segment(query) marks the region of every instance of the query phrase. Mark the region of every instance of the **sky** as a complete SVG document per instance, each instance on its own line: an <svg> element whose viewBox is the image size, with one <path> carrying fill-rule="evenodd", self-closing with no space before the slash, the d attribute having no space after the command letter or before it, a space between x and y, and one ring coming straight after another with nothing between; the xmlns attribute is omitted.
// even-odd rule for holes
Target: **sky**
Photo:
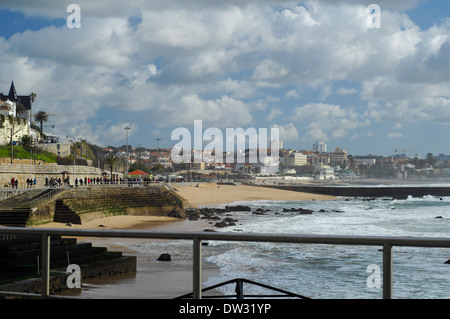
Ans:
<svg viewBox="0 0 450 319"><path fill-rule="evenodd" d="M354 155L374 154L387 156L403 153L424 158L427 153L450 154L450 0L375 0L367 1L345 0L288 1L282 0L196 0L110 1L64 0L2 0L0 4L0 92L7 94L12 80L19 95L38 94L32 112L42 110L50 114L45 131L65 137L83 139L102 146L127 144L134 146L170 148L178 142L170 137L175 128L186 128L193 133L194 120L202 120L203 129L217 128L225 132L227 128L278 128L284 148L311 149L315 141L326 141L329 152L339 147ZM70 3L79 5L80 28L73 27L75 11L67 10ZM380 7L379 15L367 9L372 2ZM367 24L372 17L379 23L378 28Z"/></svg>

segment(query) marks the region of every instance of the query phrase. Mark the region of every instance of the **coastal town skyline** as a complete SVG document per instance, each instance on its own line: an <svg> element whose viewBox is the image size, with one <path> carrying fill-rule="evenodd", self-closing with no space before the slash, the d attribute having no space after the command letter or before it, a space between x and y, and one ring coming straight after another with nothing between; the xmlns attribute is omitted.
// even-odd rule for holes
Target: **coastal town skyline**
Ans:
<svg viewBox="0 0 450 319"><path fill-rule="evenodd" d="M405 151L409 155L423 158L428 154L450 154L445 138L449 137L450 109L449 61L450 33L449 4L436 1L378 1L381 23L379 28L369 28L367 24L369 1L342 1L336 4L331 1L248 1L242 4L209 2L198 0L191 2L174 1L169 4L158 1L142 4L132 1L124 5L117 1L91 3L78 0L81 20L80 28L68 28L68 17L73 13L66 10L71 3L58 1L4 2L0 5L1 91L6 94L13 80L19 95L38 94L33 106L33 112L41 110L51 114L74 114L70 116L56 116L49 119L54 135L80 137L99 145L124 145L127 132L129 144L155 148L159 147L170 148L177 142L170 139L172 131L180 127L191 129L195 120L203 120L205 127L280 128L280 139L286 149L308 149L317 141L325 141L331 149L340 147L355 155L373 154L386 156Z"/></svg>

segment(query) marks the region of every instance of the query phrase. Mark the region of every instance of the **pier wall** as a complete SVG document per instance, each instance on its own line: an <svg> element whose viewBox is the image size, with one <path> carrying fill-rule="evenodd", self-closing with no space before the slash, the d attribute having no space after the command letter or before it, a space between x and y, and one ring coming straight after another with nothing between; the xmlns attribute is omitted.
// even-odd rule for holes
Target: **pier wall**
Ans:
<svg viewBox="0 0 450 319"><path fill-rule="evenodd" d="M422 197L427 195L438 196L450 196L450 187L430 186L387 186L383 187L369 186L317 186L295 185L268 185L262 187L270 187L280 189L302 192L326 195L348 197L391 197L397 199L405 199L409 196L416 197Z"/></svg>
<svg viewBox="0 0 450 319"><path fill-rule="evenodd" d="M37 207L30 216L29 224L44 224L50 222L70 222L74 224L81 224L91 220L109 216L120 215L149 216L170 216L184 218L184 209L189 205L187 201L174 192L164 187L155 186L151 187L138 187L100 186L98 187L84 187L68 189L58 194L51 200Z"/></svg>

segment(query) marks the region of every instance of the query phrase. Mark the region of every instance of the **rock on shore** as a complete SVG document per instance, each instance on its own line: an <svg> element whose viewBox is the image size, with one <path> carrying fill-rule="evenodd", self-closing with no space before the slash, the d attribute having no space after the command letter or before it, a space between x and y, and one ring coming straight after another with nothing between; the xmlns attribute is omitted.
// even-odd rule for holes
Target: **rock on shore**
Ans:
<svg viewBox="0 0 450 319"><path fill-rule="evenodd" d="M271 210L264 207L253 209L249 206L241 205L234 206L227 206L224 208L210 208L212 207L196 208L190 207L185 210L185 216L188 220L192 220L205 219L209 220L212 225L214 221L214 227L221 227L235 226L238 221L239 220L228 217L234 212L248 212L252 214L259 215L265 215L269 212L271 212ZM313 214L313 210L309 209L291 207L293 208L284 208L283 210L274 212L274 214L288 213L293 214L305 215L309 215ZM317 212L328 212L322 209ZM335 212L341 212L343 211L333 210Z"/></svg>

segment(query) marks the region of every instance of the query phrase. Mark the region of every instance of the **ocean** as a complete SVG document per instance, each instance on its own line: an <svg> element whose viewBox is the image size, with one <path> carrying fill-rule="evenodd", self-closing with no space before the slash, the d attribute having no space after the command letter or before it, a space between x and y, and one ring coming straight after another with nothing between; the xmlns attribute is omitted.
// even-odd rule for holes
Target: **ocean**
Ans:
<svg viewBox="0 0 450 319"><path fill-rule="evenodd" d="M210 278L204 285L209 286L236 278L244 278L312 298L339 299L382 298L382 287L377 285L373 269L382 269L382 247L372 246L321 245L305 244L235 243L211 242L207 247L208 251L215 251L205 260L218 266L221 271L220 275ZM257 215L246 212L232 213L233 217L239 221L235 226L219 230L255 233L385 236L450 237L450 197L425 196L421 198L410 198L403 200L381 198L370 200L359 198L340 199L335 201L237 202L232 204L247 205L256 209L262 207L269 211L262 215ZM393 298L441 299L450 297L450 264L445 263L450 257L450 248L431 248L393 247ZM313 214L300 214L282 210L290 208L300 208L312 210ZM256 294L269 292L250 285L247 293ZM221 290L225 294L232 294L234 287Z"/></svg>
<svg viewBox="0 0 450 319"><path fill-rule="evenodd" d="M202 249L203 262L218 267L219 271L202 283L204 288L237 278L244 278L314 299L373 299L382 298L382 246L368 246L228 242L210 241ZM450 197L425 196L421 198L394 199L386 198L373 199L353 198L323 201L259 201L230 203L226 205L208 206L220 208L235 205L247 205L255 209L262 208L267 211L262 215L245 212L231 212L229 217L237 220L234 226L214 229L221 232L342 235L439 237L450 238ZM450 248L393 247L393 298L404 299L448 299L450 295L450 264L444 263L450 259ZM114 298L118 297L133 298L158 298L162 292L147 293L158 277L149 278L151 271L138 263L138 273L135 277L104 284L86 284L81 297L94 298ZM145 256L155 256L155 252L170 252L175 260L192 260L192 241L151 241L115 239L116 243ZM245 284L244 289L245 294L274 294L259 287ZM235 285L228 285L217 290L224 294L235 294ZM311 210L313 214L304 214L288 211L291 207ZM191 293L192 283L188 277L186 285ZM176 267L176 261L166 267ZM381 285L376 284L379 278Z"/></svg>

